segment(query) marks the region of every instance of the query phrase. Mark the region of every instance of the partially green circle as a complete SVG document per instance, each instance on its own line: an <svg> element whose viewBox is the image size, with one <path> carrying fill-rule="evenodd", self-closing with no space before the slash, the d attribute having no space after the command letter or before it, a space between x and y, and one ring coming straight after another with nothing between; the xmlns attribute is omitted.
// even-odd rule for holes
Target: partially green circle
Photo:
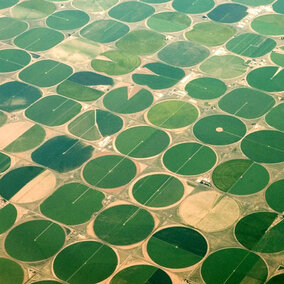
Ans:
<svg viewBox="0 0 284 284"><path fill-rule="evenodd" d="M282 213L284 210L284 202L283 204L284 196L284 189L283 191L284 185L284 179L280 180L279 180L271 184L267 189L265 193L265 195L266 201L271 208L276 211L280 213Z"/></svg>
<svg viewBox="0 0 284 284"><path fill-rule="evenodd" d="M24 272L21 266L17 263L7 258L0 258L0 283L11 284L22 284L24 280Z"/></svg>
<svg viewBox="0 0 284 284"><path fill-rule="evenodd" d="M142 29L143 30L134 30L129 33L125 36L117 41L116 43L116 47L130 54L143 55L153 54L154 53L160 49L166 44L166 40L165 36L156 32Z"/></svg>
<svg viewBox="0 0 284 284"><path fill-rule="evenodd" d="M175 100L166 100L152 106L147 113L147 119L154 125L162 128L171 129L176 129L186 127L193 123L197 119L198 115L198 109L192 104L185 101Z"/></svg>
<svg viewBox="0 0 284 284"><path fill-rule="evenodd" d="M154 227L154 220L151 214L146 210L133 205L124 204L110 207L101 212L96 218L94 222L93 227L95 234L101 239L113 245L121 246L130 245L143 241L152 231Z"/></svg>
<svg viewBox="0 0 284 284"><path fill-rule="evenodd" d="M245 63L244 59L240 57L232 55L218 55L210 57L205 61L205 62L201 64L200 69L203 72L215 77L223 79L229 79L233 78L238 77L245 73L247 69L247 65Z"/></svg>
<svg viewBox="0 0 284 284"><path fill-rule="evenodd" d="M16 220L17 216L17 209L11 204L9 204L4 207L0 209L0 234L4 233L5 232L12 227Z"/></svg>
<svg viewBox="0 0 284 284"><path fill-rule="evenodd" d="M247 195L256 193L263 189L268 183L270 178L267 170L261 165L257 164L250 160L244 159L232 159L234 160L229 160L218 165L214 170L212 174L212 179L215 186L222 191L225 192L236 195Z"/></svg>
<svg viewBox="0 0 284 284"><path fill-rule="evenodd" d="M0 112L0 127L4 125L6 123L7 119L7 118L6 114L1 111Z"/></svg>
<svg viewBox="0 0 284 284"><path fill-rule="evenodd" d="M6 1L2 1L0 4L0 9L5 9L10 7L14 5L20 1L18 0L4 0Z"/></svg>
<svg viewBox="0 0 284 284"><path fill-rule="evenodd" d="M167 169L174 173L182 175L197 175L208 171L215 165L217 158L215 152L211 148L201 144L193 142L189 143L183 143L175 145L168 149L165 153L163 157L163 163Z"/></svg>
<svg viewBox="0 0 284 284"><path fill-rule="evenodd" d="M265 117L266 122L271 126L281 131L284 131L284 120L282 119L284 115L284 103L280 104L279 104L269 111Z"/></svg>
<svg viewBox="0 0 284 284"><path fill-rule="evenodd" d="M62 282L60 282L53 280L44 280L40 281L32 282L32 284L62 284Z"/></svg>
<svg viewBox="0 0 284 284"><path fill-rule="evenodd" d="M72 0L72 5L77 8L89 12L102 12L110 8L119 2L117 1L119 0L87 0L89 1L83 0Z"/></svg>
<svg viewBox="0 0 284 284"><path fill-rule="evenodd" d="M188 67L193 66L198 64L208 57L210 53L208 49L204 47L197 43L186 41L178 41L170 44L161 50L158 54L159 59L171 65L181 67Z"/></svg>
<svg viewBox="0 0 284 284"><path fill-rule="evenodd" d="M107 43L112 42L120 38L129 32L129 27L126 25L120 22L113 20L106 20L102 19L104 20L99 20L91 23L82 29L80 31L80 35L85 38L95 42L103 43Z"/></svg>
<svg viewBox="0 0 284 284"><path fill-rule="evenodd" d="M227 88L225 83L219 79L206 77L202 77L193 80L188 83L185 87L185 89L190 97L203 100L215 99L221 96L226 92Z"/></svg>
<svg viewBox="0 0 284 284"><path fill-rule="evenodd" d="M240 140L246 133L246 127L244 123L240 120L232 116L226 115L211 115L201 119L194 125L193 130L195 136L201 141L207 144L216 145L226 145L234 143Z"/></svg>
<svg viewBox="0 0 284 284"><path fill-rule="evenodd" d="M10 167L11 163L11 158L5 154L0 152L0 173L3 173L4 172Z"/></svg>
<svg viewBox="0 0 284 284"><path fill-rule="evenodd" d="M274 1L275 0L232 0L232 2L235 2L251 6L255 7L256 6L268 5Z"/></svg>
<svg viewBox="0 0 284 284"><path fill-rule="evenodd" d="M179 226L175 226L162 229L153 234L149 240L147 244L147 252L151 259L156 263L161 266L169 268L176 269L185 268L194 265L203 259L207 252L208 246L206 240L197 230L186 227Z"/></svg>
<svg viewBox="0 0 284 284"><path fill-rule="evenodd" d="M136 181L131 190L132 195L136 201L145 206L156 208L160 208L169 206L179 201L183 196L184 192L184 188L183 184L180 180L173 176L166 174L152 174L145 176Z"/></svg>
<svg viewBox="0 0 284 284"><path fill-rule="evenodd" d="M23 32L28 28L28 24L26 22L20 21L16 19L8 17L1 17L0 20L0 40L6 40L14 37Z"/></svg>
<svg viewBox="0 0 284 284"><path fill-rule="evenodd" d="M282 284L284 281L284 273L280 273L282 274L278 274L270 278L268 282L266 283L269 284Z"/></svg>
<svg viewBox="0 0 284 284"><path fill-rule="evenodd" d="M183 30L187 28L191 25L191 20L189 17L182 13L176 12L161 12L155 14L148 19L147 24L150 28L158 32L165 32L165 33L182 31Z"/></svg>
<svg viewBox="0 0 284 284"><path fill-rule="evenodd" d="M274 51L271 52L270 57L270 58L273 63L282 67L284 67L284 53L283 55L284 50L284 46L282 46L280 47Z"/></svg>
<svg viewBox="0 0 284 284"><path fill-rule="evenodd" d="M56 9L56 5L47 1L43 0L29 0L27 1L23 1L14 7L13 7L11 12L13 17L16 18L26 20L35 20L44 18L53 13Z"/></svg>
<svg viewBox="0 0 284 284"><path fill-rule="evenodd" d="M228 93L223 97L219 100L218 105L222 110L236 116L241 117L247 119L259 118L271 109L275 103L275 101L272 96L254 89L246 88L238 88Z"/></svg>
<svg viewBox="0 0 284 284"><path fill-rule="evenodd" d="M87 163L84 168L82 173L85 180L90 184L99 188L110 189L120 187L125 185L131 181L135 177L137 170L134 162L131 160L125 157L117 155L105 155L94 159Z"/></svg>
<svg viewBox="0 0 284 284"><path fill-rule="evenodd" d="M225 3L217 6L211 11L208 13L208 17L212 20L217 22L226 23L234 23L238 22L248 15L247 9L248 9L246 6L234 3Z"/></svg>
<svg viewBox="0 0 284 284"><path fill-rule="evenodd" d="M269 92L280 92L284 91L284 69L282 69L276 66L264 66L266 67L261 67L253 70L248 74L246 79L249 85L254 88Z"/></svg>
<svg viewBox="0 0 284 284"><path fill-rule="evenodd" d="M256 18L251 22L251 26L253 30L261 34L266 35L279 36L284 34L284 15L276 14L265 14L267 15L263 15Z"/></svg>
<svg viewBox="0 0 284 284"><path fill-rule="evenodd" d="M191 30L185 33L186 38L189 40L194 41L207 46L216 46L224 44L224 43L232 37L233 37L236 32L236 30L234 27L220 23L211 22L211 21L209 22L205 22L196 24Z"/></svg>
<svg viewBox="0 0 284 284"><path fill-rule="evenodd" d="M276 47L276 41L272 39L268 38L265 37L258 34L250 33L246 33L238 36L232 39L226 44L226 48L230 51L239 55L248 57L253 58L261 57L270 52Z"/></svg>
<svg viewBox="0 0 284 284"><path fill-rule="evenodd" d="M131 89L127 87L121 87L112 90L104 96L103 101L104 106L111 111L124 114L129 114L138 112L142 111L150 106L153 102L153 96L151 92L146 89L142 88L133 94L131 96Z"/></svg>
<svg viewBox="0 0 284 284"><path fill-rule="evenodd" d="M49 16L46 20L46 25L50 27L51 28L59 30L70 30L77 29L83 26L88 23L89 19L90 19L87 13L84 12L79 10L63 10L65 11L60 11L53 14Z"/></svg>
<svg viewBox="0 0 284 284"><path fill-rule="evenodd" d="M8 234L5 240L5 248L8 254L12 257L18 260L28 262L32 262L44 260L49 258L59 251L63 245L65 241L65 233L63 229L57 224L47 220L34 220L23 223L13 228Z"/></svg>
<svg viewBox="0 0 284 284"><path fill-rule="evenodd" d="M284 14L284 5L283 1L279 0L278 0L271 6L273 6L273 10L277 13ZM272 0L267 0L270 1L272 2Z"/></svg>
<svg viewBox="0 0 284 284"><path fill-rule="evenodd" d="M134 22L138 22L143 20L151 15L155 12L155 9L151 6L140 2L132 1L128 1L120 3L114 7L108 12L109 16L118 20L125 22L130 22L130 23Z"/></svg>
<svg viewBox="0 0 284 284"><path fill-rule="evenodd" d="M118 262L117 256L113 249L102 243L94 241L81 241L69 245L59 252L55 258L53 264L53 271L58 278L71 284L76 284L80 283L89 284L97 283L102 281L109 277L116 269Z"/></svg>
<svg viewBox="0 0 284 284"><path fill-rule="evenodd" d="M258 283L265 283L268 273L267 265L261 257L254 253L244 249L238 248L227 248L216 251L210 254L203 263L201 269L201 274L203 279L207 284L226 283L230 284L237 283L248 283L251 281Z"/></svg>
<svg viewBox="0 0 284 284"><path fill-rule="evenodd" d="M111 279L110 284L135 283L136 284L172 284L172 281L168 274L162 270L154 266L141 264L139 265L135 265L127 267L121 270Z"/></svg>
<svg viewBox="0 0 284 284"><path fill-rule="evenodd" d="M115 145L118 151L128 156L136 158L146 158L155 156L159 154L166 149L170 142L170 138L167 133L161 130L148 126L136 126L138 127L133 127L126 130L122 132L117 136L115 141Z"/></svg>
<svg viewBox="0 0 284 284"><path fill-rule="evenodd" d="M269 130L262 130L253 132L248 135L242 140L241 145L241 150L247 157L256 162L263 163L279 163L284 161L284 133L279 131Z"/></svg>
<svg viewBox="0 0 284 284"><path fill-rule="evenodd" d="M284 250L284 220L281 220L281 218L277 213L269 212L257 212L246 216L241 219L236 225L235 230L235 234L238 241L245 247L250 250L258 252L267 253L274 253L279 252Z"/></svg>
<svg viewBox="0 0 284 284"><path fill-rule="evenodd" d="M4 49L0 50L0 73L4 73L16 71L28 65L31 60L31 57L26 51L18 49Z"/></svg>
<svg viewBox="0 0 284 284"><path fill-rule="evenodd" d="M193 0L174 0L172 4L173 8L178 11L183 13L194 14L198 14L203 13L208 11L214 7L214 1L212 0L201 0L197 1Z"/></svg>

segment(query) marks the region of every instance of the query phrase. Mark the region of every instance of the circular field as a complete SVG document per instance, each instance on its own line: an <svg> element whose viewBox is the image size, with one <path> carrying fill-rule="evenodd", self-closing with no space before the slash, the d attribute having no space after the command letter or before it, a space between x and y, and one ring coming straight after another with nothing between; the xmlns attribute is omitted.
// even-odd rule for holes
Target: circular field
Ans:
<svg viewBox="0 0 284 284"><path fill-rule="evenodd" d="M88 23L89 19L89 18L88 14L82 11L78 10L63 10L65 11L60 11L53 14L46 19L46 25L51 28L58 30L71 30L79 28L83 26Z"/></svg>
<svg viewBox="0 0 284 284"><path fill-rule="evenodd" d="M63 245L65 241L65 233L63 229L57 224L47 220L33 220L21 224L13 228L8 234L5 240L5 248L8 254L12 257L18 260L23 261L30 262L39 261L47 259L52 256L57 252L58 252Z"/></svg>
<svg viewBox="0 0 284 284"><path fill-rule="evenodd" d="M156 32L148 30L134 30L116 42L116 47L126 52L127 53L139 55L145 55L152 54L154 53L160 49L166 44L166 40L165 36Z"/></svg>
<svg viewBox="0 0 284 284"><path fill-rule="evenodd" d="M6 40L14 37L23 32L28 28L28 24L25 22L20 21L16 19L8 17L1 17L0 20L0 40Z"/></svg>
<svg viewBox="0 0 284 284"><path fill-rule="evenodd" d="M37 27L39 28L34 28L27 31L20 35L15 38L14 43L17 46L26 50L35 52L48 50L58 44L63 40L64 40L64 36L62 33L49 28L41 27Z"/></svg>
<svg viewBox="0 0 284 284"><path fill-rule="evenodd" d="M87 0L89 1L83 0L73 0L72 3L73 6L79 9L81 9L88 12L101 12L110 8L119 2L117 1L119 0Z"/></svg>
<svg viewBox="0 0 284 284"><path fill-rule="evenodd" d="M226 48L230 51L239 55L254 58L260 57L272 51L276 46L276 44L275 40L256 34L252 33L246 33L238 36L229 41L226 45Z"/></svg>
<svg viewBox="0 0 284 284"><path fill-rule="evenodd" d="M284 222L281 218L277 213L267 212L257 212L246 216L241 219L236 225L235 230L235 234L238 241L245 247L250 250L265 253L272 253L279 252L284 250Z"/></svg>
<svg viewBox="0 0 284 284"><path fill-rule="evenodd" d="M203 263L201 269L201 274L203 279L207 284L226 283L242 283L240 282L247 283L253 281L256 283L264 283L267 277L268 273L267 267L265 263L261 257L254 253L244 249L236 248L225 248L217 251L209 255Z"/></svg>
<svg viewBox="0 0 284 284"><path fill-rule="evenodd" d="M268 184L269 180L269 173L264 167L249 160L243 159L233 159L225 162L217 166L214 170L212 176L213 182L216 187L222 191L232 194L239 195L246 195L253 194L261 190Z"/></svg>
<svg viewBox="0 0 284 284"><path fill-rule="evenodd" d="M24 114L30 119L39 123L49 126L56 126L64 124L75 116L80 112L82 105L72 100L63 97L55 95L50 95L52 96L47 96L38 101L27 109Z"/></svg>
<svg viewBox="0 0 284 284"><path fill-rule="evenodd" d="M160 269L154 266L146 265L141 265L143 264L139 265L136 265L130 266L121 270L114 276L110 282L110 284L132 283L139 284L147 284L145 283L154 284L161 284L159 283L168 284L172 284L171 278L169 277L167 273Z"/></svg>
<svg viewBox="0 0 284 284"><path fill-rule="evenodd" d="M207 252L208 246L205 238L197 231L193 229L185 227L179 226L175 226L162 229L153 234L149 240L147 244L147 252L150 258L156 263L161 266L174 269L179 269L188 267L193 265L197 263L203 259Z"/></svg>
<svg viewBox="0 0 284 284"><path fill-rule="evenodd" d="M217 158L215 152L211 148L201 144L192 142L193 143L183 143L175 145L167 150L164 155L162 159L163 159L163 163L166 168L172 172L182 175L197 175L208 171L215 165Z"/></svg>
<svg viewBox="0 0 284 284"><path fill-rule="evenodd" d="M113 206L106 209L99 214L96 218L94 222L93 227L95 234L101 239L113 245L122 246L134 244L144 240L151 233L154 228L154 220L152 216L149 212L144 209L132 205L122 204L124 205Z"/></svg>
<svg viewBox="0 0 284 284"><path fill-rule="evenodd" d="M281 0L277 0L273 5L273 10L277 13L284 14L284 4ZM272 2L272 1L273 0L269 1Z"/></svg>
<svg viewBox="0 0 284 284"><path fill-rule="evenodd" d="M16 4L16 2L17 4L19 0L5 0L5 1L0 3L0 9L5 9L10 7Z"/></svg>
<svg viewBox="0 0 284 284"><path fill-rule="evenodd" d="M47 217L67 225L74 225L81 224L88 221L92 216L95 212L99 211L102 207L102 202L104 198L104 194L79 183L70 183L64 185L60 187L40 205L40 209L42 213Z"/></svg>
<svg viewBox="0 0 284 284"><path fill-rule="evenodd" d="M107 43L112 42L120 38L129 32L129 27L126 25L120 22L112 20L101 20L93 22L85 27L80 31L80 35L85 38L90 40L93 41L101 43Z"/></svg>
<svg viewBox="0 0 284 284"><path fill-rule="evenodd" d="M198 117L198 112L197 108L193 105L184 101L176 100L166 100L154 105L147 113L147 119L154 125L162 128L171 129L176 129L186 127L193 123Z"/></svg>
<svg viewBox="0 0 284 284"><path fill-rule="evenodd" d="M71 75L73 71L71 67L63 63L51 60L42 60L34 63L23 70L19 73L19 78L25 82L41 87L48 87L56 85Z"/></svg>
<svg viewBox="0 0 284 284"><path fill-rule="evenodd" d="M198 64L208 57L210 53L208 49L202 46L197 43L186 41L180 41L169 44L158 53L158 58L168 64L180 67L188 67L193 66Z"/></svg>
<svg viewBox="0 0 284 284"><path fill-rule="evenodd" d="M89 284L97 283L102 281L109 277L114 271L118 263L117 255L110 247L99 242L93 241L83 241L81 242L74 243L64 248L55 258L53 265L53 270L55 274L58 278L71 284L76 284L80 283Z"/></svg>
<svg viewBox="0 0 284 284"><path fill-rule="evenodd" d="M12 17L17 18L25 20L36 20L44 18L53 13L56 9L56 5L48 1L40 0L31 0L27 1L24 1L19 3L19 4L12 8Z"/></svg>
<svg viewBox="0 0 284 284"><path fill-rule="evenodd" d="M4 233L5 232L12 227L16 220L17 216L17 211L13 204L9 204L4 207L0 209L0 234Z"/></svg>
<svg viewBox="0 0 284 284"><path fill-rule="evenodd" d="M93 147L89 145L85 145L84 143L77 139L72 139L67 136L61 135L60 136L56 136L48 140L41 146L34 151L31 156L33 161L44 166L52 169L61 173L70 171L75 169L81 166L86 161L92 157Z"/></svg>
<svg viewBox="0 0 284 284"><path fill-rule="evenodd" d="M24 83L17 81L11 81L0 85L0 109L5 111L8 112L18 111L26 108L40 98L42 94L42 92L38 89L34 87Z"/></svg>
<svg viewBox="0 0 284 284"><path fill-rule="evenodd" d="M284 46L280 46L282 47L279 47L274 51L271 52L270 57L270 58L273 63L282 67L284 67Z"/></svg>
<svg viewBox="0 0 284 284"><path fill-rule="evenodd" d="M23 50L17 49L4 49L0 50L0 73L4 73L16 71L23 68L24 67L30 63L31 57L28 53Z"/></svg>
<svg viewBox="0 0 284 284"><path fill-rule="evenodd" d="M123 120L119 116L115 115L110 112L98 109L96 110L91 110L84 113L75 119L68 125L68 129L70 133L80 138L90 141L95 141L100 139L104 137L112 135L120 131L123 126Z"/></svg>
<svg viewBox="0 0 284 284"><path fill-rule="evenodd" d="M253 70L248 74L246 79L249 85L254 88L269 92L280 92L284 91L284 69L282 69L276 66L264 66L266 67L261 67Z"/></svg>
<svg viewBox="0 0 284 284"><path fill-rule="evenodd" d="M24 280L24 272L21 266L17 263L9 259L5 258L0 258L0 281L1 283L10 284L22 284Z"/></svg>
<svg viewBox="0 0 284 284"><path fill-rule="evenodd" d="M132 1L128 1L119 4L114 7L108 12L109 16L118 20L125 22L136 22L141 21L150 16L155 12L155 10L152 6L139 2Z"/></svg>
<svg viewBox="0 0 284 284"><path fill-rule="evenodd" d="M219 193L212 191L206 191L190 195L183 201L179 207L179 214L183 221L187 224L203 231L208 232L213 232L220 231L226 229L231 226L236 222L240 215L240 210L237 202L230 198Z"/></svg>
<svg viewBox="0 0 284 284"><path fill-rule="evenodd" d="M271 126L281 131L284 131L284 122L282 118L283 118L284 112L284 103L280 104L279 104L270 111L265 117L266 122Z"/></svg>
<svg viewBox="0 0 284 284"><path fill-rule="evenodd" d="M272 277L271 277L267 283L268 284L279 284L283 283L284 279L284 273L276 275Z"/></svg>
<svg viewBox="0 0 284 284"><path fill-rule="evenodd" d="M53 280L44 280L40 281L32 282L32 284L62 284L62 282L60 282Z"/></svg>
<svg viewBox="0 0 284 284"><path fill-rule="evenodd" d="M122 156L116 155L105 155L94 159L87 163L82 172L84 179L90 184L97 187L101 188L110 189L119 187L123 186L127 184L136 176L137 170L134 162L127 158Z"/></svg>
<svg viewBox="0 0 284 284"><path fill-rule="evenodd" d="M244 123L240 120L232 116L226 115L211 115L201 119L194 125L193 130L195 136L201 141L207 144L216 145L226 145L234 143L240 140L246 133L246 127Z"/></svg>
<svg viewBox="0 0 284 284"><path fill-rule="evenodd" d="M279 163L284 161L284 133L278 131L268 130L263 130L255 132L248 135L242 140L241 147L242 151L247 157L256 162L263 163Z"/></svg>
<svg viewBox="0 0 284 284"><path fill-rule="evenodd" d="M153 96L151 92L144 88L140 88L137 90L126 87L117 88L112 90L104 96L103 101L104 106L111 111L123 114L129 114L139 112L144 110L150 106L153 102Z"/></svg>
<svg viewBox="0 0 284 284"><path fill-rule="evenodd" d="M217 22L226 23L234 23L239 21L243 19L248 14L247 9L247 7L239 4L229 3L225 3L227 4L223 4L216 6L213 10L208 13L208 17L212 20Z"/></svg>
<svg viewBox="0 0 284 284"><path fill-rule="evenodd" d="M187 28L191 25L191 19L187 16L182 13L174 12L161 12L155 14L148 19L147 24L151 29L156 31L159 32L165 32L165 33L182 31L183 30Z"/></svg>
<svg viewBox="0 0 284 284"><path fill-rule="evenodd" d="M225 83L218 79L206 77L202 77L204 78L198 78L191 81L185 86L185 89L190 97L203 100L215 99L221 96L226 92L227 88L225 84Z"/></svg>
<svg viewBox="0 0 284 284"><path fill-rule="evenodd" d="M141 61L139 57L138 56L129 54L119 50L109 50L99 55L99 59L94 59L91 64L93 69L96 71L105 73L109 75L114 75L114 76L126 74L131 72L135 70L140 65Z"/></svg>
<svg viewBox="0 0 284 284"><path fill-rule="evenodd" d="M132 78L135 83L141 85L145 85L152 89L157 90L169 88L176 84L185 76L185 72L181 68L177 68L160 62L152 62L154 63L149 63L143 66L143 68L139 72L132 75Z"/></svg>
<svg viewBox="0 0 284 284"><path fill-rule="evenodd" d="M136 127L128 128L128 129L120 133L116 138L115 142L115 146L119 152L128 156L136 158L146 158L155 156L159 154L166 149L170 142L170 138L167 133L161 130L148 126L138 126Z"/></svg>
<svg viewBox="0 0 284 284"><path fill-rule="evenodd" d="M173 8L178 11L183 13L194 14L198 14L206 12L210 10L214 7L214 1L212 0L201 0L197 1L193 0L174 0L172 4Z"/></svg>
<svg viewBox="0 0 284 284"><path fill-rule="evenodd" d="M7 117L4 113L0 111L0 126L2 126L6 123L7 119Z"/></svg>
<svg viewBox="0 0 284 284"><path fill-rule="evenodd" d="M176 203L183 197L184 193L184 185L180 180L173 176L166 174L152 174L145 176L136 181L131 190L131 193L136 201L145 206L156 208L166 207Z"/></svg>
<svg viewBox="0 0 284 284"><path fill-rule="evenodd" d="M32 149L37 147L38 146L44 141L46 134L44 128L39 125L35 124L25 131L18 137L4 148L5 152L15 153L24 152ZM14 123L13 126L15 125Z"/></svg>
<svg viewBox="0 0 284 284"><path fill-rule="evenodd" d="M274 1L275 0L232 0L232 2L235 2L251 6L255 6L268 5Z"/></svg>
<svg viewBox="0 0 284 284"><path fill-rule="evenodd" d="M267 14L258 17L253 20L251 24L252 29L257 32L264 35L271 35L275 36L284 34L284 15L274 14Z"/></svg>
<svg viewBox="0 0 284 284"><path fill-rule="evenodd" d="M5 154L0 152L0 173L3 173L4 172L10 167L11 163L11 158Z"/></svg>
<svg viewBox="0 0 284 284"><path fill-rule="evenodd" d="M224 43L232 37L233 37L236 32L235 28L224 24L212 22L206 22L202 23L199 23L193 26L192 30L191 30L185 33L186 38L189 40L197 42L203 45L210 46L216 46L224 44Z"/></svg>
<svg viewBox="0 0 284 284"><path fill-rule="evenodd" d="M238 88L228 93L223 97L219 100L218 105L222 110L236 116L248 119L259 118L271 109L275 103L275 101L272 96L266 94L257 90L248 88Z"/></svg>
<svg viewBox="0 0 284 284"><path fill-rule="evenodd" d="M284 193L283 189L284 183L284 179L280 180L279 180L271 184L267 189L265 195L266 201L271 208L276 211L280 213L282 213L284 210L284 206L283 202L284 198Z"/></svg>
<svg viewBox="0 0 284 284"><path fill-rule="evenodd" d="M247 65L246 65L244 60L240 57L232 55L221 55L219 56L213 56L206 60L205 62L201 64L200 69L201 71L210 75L214 77L217 77L223 79L227 79L234 78L240 76L245 73L247 69Z"/></svg>

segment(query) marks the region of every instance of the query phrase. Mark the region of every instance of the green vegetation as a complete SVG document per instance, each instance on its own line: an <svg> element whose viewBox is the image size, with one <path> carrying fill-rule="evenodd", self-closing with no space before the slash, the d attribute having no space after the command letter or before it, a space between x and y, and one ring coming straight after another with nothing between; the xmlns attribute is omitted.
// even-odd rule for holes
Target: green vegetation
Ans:
<svg viewBox="0 0 284 284"><path fill-rule="evenodd" d="M250 160L242 159L236 159L232 160L229 160L218 165L214 170L212 174L212 179L215 186L222 191L232 194L239 195L247 195L256 193L265 188L268 183L270 178L267 170L261 165L257 164Z"/></svg>
<svg viewBox="0 0 284 284"><path fill-rule="evenodd" d="M255 6L268 5L274 1L275 0L232 0L232 2L235 2L251 6Z"/></svg>
<svg viewBox="0 0 284 284"><path fill-rule="evenodd" d="M120 187L125 185L129 183L136 175L137 171L135 163L131 160L125 157L117 155L104 155L96 158L87 163L84 168L82 174L87 183L99 188L110 189Z"/></svg>
<svg viewBox="0 0 284 284"><path fill-rule="evenodd" d="M11 163L11 158L5 154L0 152L0 173L4 172L10 167Z"/></svg>
<svg viewBox="0 0 284 284"><path fill-rule="evenodd" d="M267 14L258 17L253 20L251 24L252 29L257 32L264 35L273 35L275 36L284 34L284 15L276 14Z"/></svg>
<svg viewBox="0 0 284 284"><path fill-rule="evenodd" d="M235 28L231 26L219 23L211 22L206 22L202 23L199 23L195 25L194 26L191 30L185 33L186 38L189 40L194 41L207 46L216 46L224 44L224 43L232 37L233 37L236 32Z"/></svg>
<svg viewBox="0 0 284 284"><path fill-rule="evenodd" d="M284 14L284 5L283 1L279 0L277 0L273 5L273 10L277 13ZM272 0L271 1L272 3Z"/></svg>
<svg viewBox="0 0 284 284"><path fill-rule="evenodd" d="M155 156L159 154L166 149L170 142L170 139L167 133L161 130L148 126L138 126L129 128L122 132L117 136L115 141L115 145L118 151L128 156L136 158L147 158Z"/></svg>
<svg viewBox="0 0 284 284"><path fill-rule="evenodd" d="M283 52L284 50L284 46L280 47L279 48L279 49L275 51L272 51L270 55L270 58L273 63L282 67L284 67L284 56Z"/></svg>
<svg viewBox="0 0 284 284"><path fill-rule="evenodd" d="M1 17L0 20L0 40L6 40L14 37L23 32L28 28L28 24L27 23L13 18L7 17ZM1 3L0 6L1 8Z"/></svg>
<svg viewBox="0 0 284 284"><path fill-rule="evenodd" d="M73 0L72 3L73 6L79 9L81 9L88 12L100 12L108 9L118 3L118 0L87 0L89 1L83 0Z"/></svg>
<svg viewBox="0 0 284 284"><path fill-rule="evenodd" d="M284 122L282 118L283 118L284 112L284 104L282 103L283 104L279 104L275 107L269 112L267 114L265 117L266 122L271 126L281 131L284 131Z"/></svg>
<svg viewBox="0 0 284 284"><path fill-rule="evenodd" d="M197 0L199 1L193 0L174 0L172 4L172 5L174 9L183 13L194 14L198 14L206 12L210 10L214 7L214 1L212 0Z"/></svg>
<svg viewBox="0 0 284 284"><path fill-rule="evenodd" d="M85 185L78 183L69 183L64 185L60 187L40 205L40 209L43 214L47 217L67 225L75 225L83 223L88 221L92 216L95 212L99 211L102 207L102 202L104 198L104 194L100 192L90 188Z"/></svg>
<svg viewBox="0 0 284 284"><path fill-rule="evenodd" d="M24 272L21 266L17 263L7 258L0 258L0 281L1 283L10 284L22 284L24 280ZM10 2L12 1L7 1ZM0 7L1 9L1 5Z"/></svg>
<svg viewBox="0 0 284 284"><path fill-rule="evenodd" d="M7 119L7 117L4 113L0 111L0 128L2 126L6 123Z"/></svg>
<svg viewBox="0 0 284 284"><path fill-rule="evenodd" d="M280 180L279 180L271 184L267 189L265 195L266 201L271 208L276 211L280 213L282 213L284 210L284 206L283 202L284 194L283 188L284 184L284 179Z"/></svg>
<svg viewBox="0 0 284 284"><path fill-rule="evenodd" d="M7 204L6 206L0 209L0 234L2 234L12 227L14 224L16 220L17 216L17 209L11 204ZM1 279L1 273L0 274L0 281ZM1 267L0 270L1 271Z"/></svg>
<svg viewBox="0 0 284 284"><path fill-rule="evenodd" d="M189 143L183 143L175 145L168 149L165 153L162 159L165 167L172 172L182 175L197 175L209 171L215 164L217 160L216 154L211 148L201 144L193 142Z"/></svg>
<svg viewBox="0 0 284 284"><path fill-rule="evenodd" d="M23 68L24 67L30 63L31 57L28 53L23 50L17 49L4 49L0 50L0 73L4 73L16 71Z"/></svg>

